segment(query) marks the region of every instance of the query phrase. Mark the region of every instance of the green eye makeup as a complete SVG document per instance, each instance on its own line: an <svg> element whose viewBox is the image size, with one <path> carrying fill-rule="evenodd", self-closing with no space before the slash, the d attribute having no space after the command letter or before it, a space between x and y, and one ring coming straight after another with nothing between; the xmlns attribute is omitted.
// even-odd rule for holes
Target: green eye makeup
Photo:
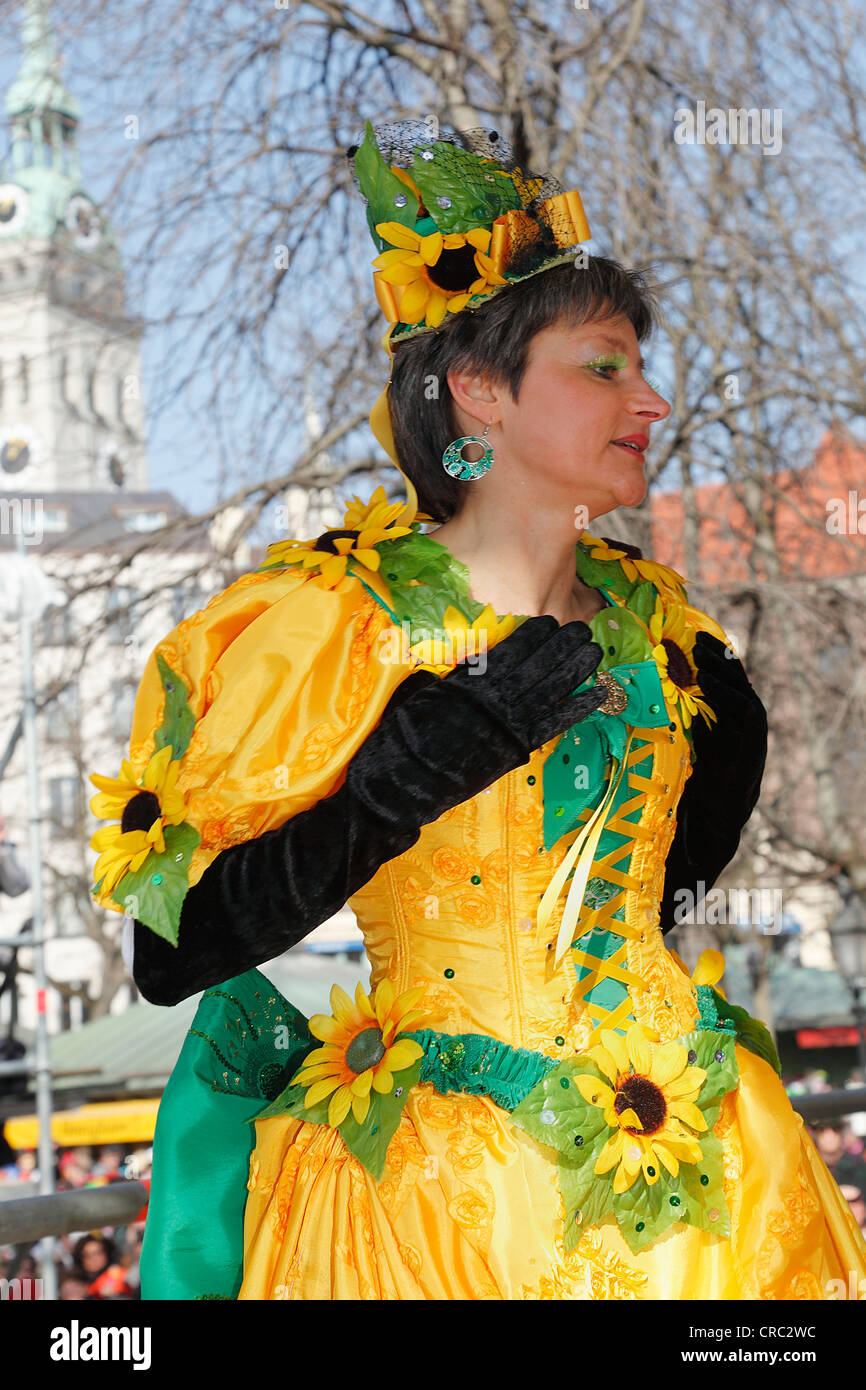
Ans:
<svg viewBox="0 0 866 1390"><path fill-rule="evenodd" d="M584 364L586 368L591 370L607 369L619 371L625 369L628 365L628 356L623 353L612 353L605 355L599 356ZM644 380L654 391L661 393L660 383L643 371L642 376Z"/></svg>
<svg viewBox="0 0 866 1390"><path fill-rule="evenodd" d="M622 353L616 353L599 356L584 365L591 369L608 367L614 369L621 370L628 366L628 359L626 355Z"/></svg>

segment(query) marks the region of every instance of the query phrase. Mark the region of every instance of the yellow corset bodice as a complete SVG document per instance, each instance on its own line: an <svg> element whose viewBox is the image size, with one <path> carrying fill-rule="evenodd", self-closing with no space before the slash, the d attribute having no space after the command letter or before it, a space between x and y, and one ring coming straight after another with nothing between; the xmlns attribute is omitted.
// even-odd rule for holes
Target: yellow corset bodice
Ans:
<svg viewBox="0 0 866 1390"><path fill-rule="evenodd" d="M658 922L666 859L675 832L677 804L691 769L687 740L676 717L672 727L638 729L627 757L628 797L609 816L605 828L614 832L619 847L595 857L571 948L556 967L553 947L563 912L564 892L541 935L536 920L539 900L582 827L565 834L547 851L543 844L542 772L557 738L536 749L529 762L425 827L413 848L382 866L368 884L349 900L362 930L374 984L389 976L399 991L426 985L425 1006L440 1011L435 1027L447 1033L478 1032L558 1058L597 1043L600 1027L621 1027L632 1018L655 1029L663 1041L690 1031L698 1014L694 987L664 946ZM593 927L592 943L607 942L603 960L587 948Z"/></svg>

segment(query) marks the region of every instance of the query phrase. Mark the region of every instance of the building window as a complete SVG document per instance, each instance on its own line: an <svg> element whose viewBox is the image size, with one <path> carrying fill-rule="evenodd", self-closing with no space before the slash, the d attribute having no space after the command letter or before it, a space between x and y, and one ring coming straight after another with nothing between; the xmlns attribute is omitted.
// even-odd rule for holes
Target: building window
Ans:
<svg viewBox="0 0 866 1390"><path fill-rule="evenodd" d="M41 627L41 646L66 646L71 638L71 625L69 608L68 604L61 607L55 606L47 610L42 620Z"/></svg>
<svg viewBox="0 0 866 1390"><path fill-rule="evenodd" d="M137 597L135 589L120 586L109 590L107 607L108 626L107 631L108 640L111 645L123 645L132 636L135 619L134 604Z"/></svg>
<svg viewBox="0 0 866 1390"><path fill-rule="evenodd" d="M134 682L122 680L114 680L112 684L112 732L114 737L127 742L130 737L137 687Z"/></svg>
<svg viewBox="0 0 866 1390"><path fill-rule="evenodd" d="M48 780L49 800L49 825L51 838L63 838L76 832L83 819L80 782L78 778L72 776L53 777Z"/></svg>
<svg viewBox="0 0 866 1390"><path fill-rule="evenodd" d="M167 511L127 511L120 514L123 526L127 531L140 532L148 532L156 530L165 525L169 519Z"/></svg>
<svg viewBox="0 0 866 1390"><path fill-rule="evenodd" d="M78 732L80 721L80 709L79 690L77 684L73 683L62 688L58 693L44 708L44 736L51 741L69 743Z"/></svg>

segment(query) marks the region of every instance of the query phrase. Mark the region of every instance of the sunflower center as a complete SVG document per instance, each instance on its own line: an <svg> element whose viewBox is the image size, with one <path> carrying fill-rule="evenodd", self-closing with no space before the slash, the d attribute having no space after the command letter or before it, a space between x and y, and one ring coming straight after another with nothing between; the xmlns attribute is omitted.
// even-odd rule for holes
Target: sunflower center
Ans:
<svg viewBox="0 0 866 1390"><path fill-rule="evenodd" d="M661 644L667 653L668 665L668 672L674 684L681 689L691 686L694 682L690 666L687 658L678 646L669 638L664 638Z"/></svg>
<svg viewBox="0 0 866 1390"><path fill-rule="evenodd" d="M443 250L434 266L428 268L428 276L433 284L447 293L458 293L466 290L479 276L475 261L475 248L468 244L452 250Z"/></svg>
<svg viewBox="0 0 866 1390"><path fill-rule="evenodd" d="M385 1055L385 1049L380 1028L370 1027L359 1032L352 1040L346 1049L345 1058L348 1067L357 1074L361 1073L377 1065Z"/></svg>
<svg viewBox="0 0 866 1390"><path fill-rule="evenodd" d="M608 537L600 537L611 549L621 551L625 553L627 557L633 560L638 560L643 559L642 550L635 545Z"/></svg>
<svg viewBox="0 0 866 1390"><path fill-rule="evenodd" d="M657 1131L664 1122L667 1111L665 1099L659 1087L648 1078L640 1075L631 1075L620 1081L615 1097L614 1108L618 1115L628 1108L633 1108L643 1127L641 1131L627 1125L623 1127L629 1133L648 1135Z"/></svg>
<svg viewBox="0 0 866 1390"><path fill-rule="evenodd" d="M337 539L350 538L357 540L360 533L356 530L328 530L318 538L312 548L315 550L326 551L332 554L338 554L334 543Z"/></svg>
<svg viewBox="0 0 866 1390"><path fill-rule="evenodd" d="M122 833L139 830L147 831L160 815L161 811L159 800L153 792L144 790L135 794L127 803L122 814L121 823L121 829Z"/></svg>

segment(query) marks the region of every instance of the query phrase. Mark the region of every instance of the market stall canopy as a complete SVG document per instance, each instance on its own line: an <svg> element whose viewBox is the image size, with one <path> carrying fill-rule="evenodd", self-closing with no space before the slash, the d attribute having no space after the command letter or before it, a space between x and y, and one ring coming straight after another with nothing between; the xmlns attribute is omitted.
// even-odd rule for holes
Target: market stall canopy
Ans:
<svg viewBox="0 0 866 1390"><path fill-rule="evenodd" d="M72 1147L82 1145L152 1143L159 1101L157 1097L90 1104L55 1113L52 1118L52 1138L58 1145ZM38 1123L36 1115L12 1116L5 1122L5 1137L14 1150L34 1150L38 1142Z"/></svg>

